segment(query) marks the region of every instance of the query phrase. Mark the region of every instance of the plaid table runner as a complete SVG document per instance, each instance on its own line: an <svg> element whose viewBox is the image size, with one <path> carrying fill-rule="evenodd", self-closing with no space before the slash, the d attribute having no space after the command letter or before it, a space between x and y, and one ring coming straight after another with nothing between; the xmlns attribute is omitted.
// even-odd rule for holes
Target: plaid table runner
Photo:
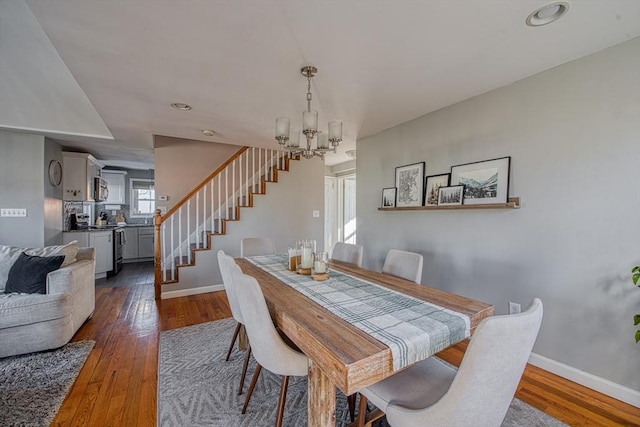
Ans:
<svg viewBox="0 0 640 427"><path fill-rule="evenodd" d="M287 269L288 259L287 255L270 255L245 258L250 262L311 299L337 316L387 345L392 351L394 372L398 370L424 359L465 338L470 336L470 321L468 316L406 295L356 277L332 270L329 279L321 282L315 281L309 276L299 275Z"/></svg>

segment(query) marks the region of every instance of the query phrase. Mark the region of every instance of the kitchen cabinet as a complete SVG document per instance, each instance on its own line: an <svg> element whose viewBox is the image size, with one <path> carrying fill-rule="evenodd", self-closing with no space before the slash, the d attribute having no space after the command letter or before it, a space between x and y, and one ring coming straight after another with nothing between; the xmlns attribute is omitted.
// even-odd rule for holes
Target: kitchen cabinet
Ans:
<svg viewBox="0 0 640 427"><path fill-rule="evenodd" d="M125 243L123 246L123 260L134 260L138 258L138 227L125 227Z"/></svg>
<svg viewBox="0 0 640 427"><path fill-rule="evenodd" d="M86 153L62 152L63 156L63 200L74 201L94 201L94 177L101 177L103 165L92 156Z"/></svg>
<svg viewBox="0 0 640 427"><path fill-rule="evenodd" d="M106 231L76 232L63 232L63 243L66 244L77 239L79 247L95 247L96 257L95 277L98 278L106 277L106 272L113 270L113 230Z"/></svg>
<svg viewBox="0 0 640 427"><path fill-rule="evenodd" d="M138 258L154 258L154 227L138 227Z"/></svg>
<svg viewBox="0 0 640 427"><path fill-rule="evenodd" d="M89 232L89 246L95 248L96 252L96 266L95 273L98 275L113 270L113 231L102 231L98 232Z"/></svg>
<svg viewBox="0 0 640 427"><path fill-rule="evenodd" d="M126 171L122 171L102 170L102 178L108 182L108 196L104 203L111 204L120 204L118 205L126 204L126 190L125 179Z"/></svg>

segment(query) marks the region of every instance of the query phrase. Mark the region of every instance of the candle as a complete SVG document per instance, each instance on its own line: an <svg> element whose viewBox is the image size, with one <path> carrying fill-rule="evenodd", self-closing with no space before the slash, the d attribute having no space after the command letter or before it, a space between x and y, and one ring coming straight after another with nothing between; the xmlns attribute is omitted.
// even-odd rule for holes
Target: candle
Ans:
<svg viewBox="0 0 640 427"><path fill-rule="evenodd" d="M322 273L326 273L326 265L324 262L320 261L316 261L315 260L313 269L315 274Z"/></svg>
<svg viewBox="0 0 640 427"><path fill-rule="evenodd" d="M301 267L306 269L307 268L311 268L312 266L312 248L308 247L304 247L302 250L301 257Z"/></svg>

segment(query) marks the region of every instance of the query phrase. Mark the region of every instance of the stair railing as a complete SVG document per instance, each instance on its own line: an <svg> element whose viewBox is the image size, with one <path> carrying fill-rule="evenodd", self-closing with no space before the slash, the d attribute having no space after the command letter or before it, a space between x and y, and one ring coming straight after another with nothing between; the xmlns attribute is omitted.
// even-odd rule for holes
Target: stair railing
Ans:
<svg viewBox="0 0 640 427"><path fill-rule="evenodd" d="M278 150L251 147L242 147L163 215L156 209L154 220L155 230L155 296L160 299L162 282L174 282L177 278L177 266L192 264L193 250L210 248L212 234L225 234L226 221L239 219L239 206L250 206L253 193L264 193L264 182L277 180L277 169L287 169L287 155Z"/></svg>

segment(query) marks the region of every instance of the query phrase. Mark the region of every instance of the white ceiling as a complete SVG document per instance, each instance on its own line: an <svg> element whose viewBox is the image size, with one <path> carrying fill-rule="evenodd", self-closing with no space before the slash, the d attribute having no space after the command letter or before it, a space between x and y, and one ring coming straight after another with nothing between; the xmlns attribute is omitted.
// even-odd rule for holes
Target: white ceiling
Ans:
<svg viewBox="0 0 640 427"><path fill-rule="evenodd" d="M329 165L348 160L343 151L355 148L356 140L439 109L622 42L640 35L640 0L573 0L568 14L559 21L536 29L525 25L527 15L546 1L520 0L328 1L204 1L150 0L110 1L88 0L26 0L27 5L116 141L56 136L60 140L79 141L97 157L113 165L148 167L153 161L153 134L207 141L276 148L274 137L275 117L286 116L299 126L305 102L306 81L299 73L300 66L310 62L320 69L312 84L313 105L319 112L321 124L338 117L344 121L344 141L337 154L326 158ZM194 108L187 113L170 108L172 102L186 102ZM213 129L220 134L212 138L202 135L203 129Z"/></svg>

